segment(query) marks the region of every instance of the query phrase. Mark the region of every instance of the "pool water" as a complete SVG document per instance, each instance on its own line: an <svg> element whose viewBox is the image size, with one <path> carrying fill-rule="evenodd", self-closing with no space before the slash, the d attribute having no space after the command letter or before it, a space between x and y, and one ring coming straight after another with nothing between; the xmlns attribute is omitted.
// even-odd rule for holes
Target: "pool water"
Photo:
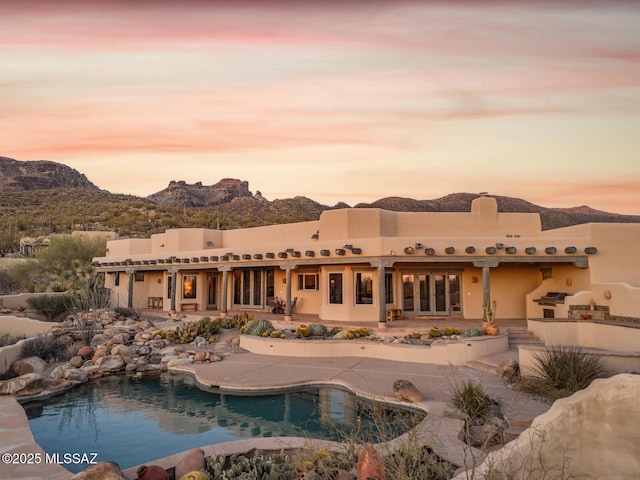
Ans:
<svg viewBox="0 0 640 480"><path fill-rule="evenodd" d="M323 387L279 394L242 396L215 393L199 389L191 377L164 373L158 377L147 377L135 382L124 376L109 377L81 385L62 395L24 405L34 437L47 454L60 454L60 458L74 458L72 454L80 454L81 460L95 456L95 461L115 461L124 469L193 448L205 445L256 437L297 436L341 441L351 434L367 441L378 441L393 438L414 426L425 415L416 412L387 409L363 400L344 390L332 387ZM62 466L75 473L83 470L89 465L72 461Z"/></svg>

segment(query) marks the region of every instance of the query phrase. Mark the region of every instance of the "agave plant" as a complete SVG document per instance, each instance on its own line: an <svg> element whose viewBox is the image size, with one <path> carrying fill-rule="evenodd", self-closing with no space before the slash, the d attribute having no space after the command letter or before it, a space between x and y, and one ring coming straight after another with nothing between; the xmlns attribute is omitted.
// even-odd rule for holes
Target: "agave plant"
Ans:
<svg viewBox="0 0 640 480"><path fill-rule="evenodd" d="M319 323L314 323L316 324L310 324L308 328L309 328L309 332L310 336L314 336L323 337L328 336L329 332L328 328L323 324Z"/></svg>
<svg viewBox="0 0 640 480"><path fill-rule="evenodd" d="M269 336L274 329L273 325L269 320L263 319L255 319L248 322L245 327L244 333L248 335L263 336L266 332L266 336Z"/></svg>

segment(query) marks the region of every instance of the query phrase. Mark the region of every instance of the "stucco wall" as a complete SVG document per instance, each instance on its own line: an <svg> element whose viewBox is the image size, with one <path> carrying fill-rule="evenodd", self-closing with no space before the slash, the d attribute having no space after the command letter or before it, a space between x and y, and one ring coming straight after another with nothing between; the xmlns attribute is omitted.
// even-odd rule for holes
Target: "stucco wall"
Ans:
<svg viewBox="0 0 640 480"><path fill-rule="evenodd" d="M484 462L473 473L467 472L459 474L454 480L464 480L470 478L488 478L490 471L501 472L508 478L587 478L617 480L638 478L640 470L640 410L637 405L640 394L640 375L621 374L611 378L594 381L590 387L568 398L556 401L549 411L536 418L530 427L515 440L500 450L490 453Z"/></svg>
<svg viewBox="0 0 640 480"><path fill-rule="evenodd" d="M628 327L606 324L584 321L550 321L528 320L528 329L544 342L546 346L569 345L615 351L635 351L640 352L640 328Z"/></svg>
<svg viewBox="0 0 640 480"><path fill-rule="evenodd" d="M436 344L429 347L422 346L382 343L374 341L336 340L286 340L265 338L254 336L240 335L240 346L254 353L267 355L284 356L294 356L311 358L316 357L365 357L396 361L443 365L464 365L468 362L482 356L491 355L508 350L508 335L502 335L491 337L480 337L464 338L457 342Z"/></svg>

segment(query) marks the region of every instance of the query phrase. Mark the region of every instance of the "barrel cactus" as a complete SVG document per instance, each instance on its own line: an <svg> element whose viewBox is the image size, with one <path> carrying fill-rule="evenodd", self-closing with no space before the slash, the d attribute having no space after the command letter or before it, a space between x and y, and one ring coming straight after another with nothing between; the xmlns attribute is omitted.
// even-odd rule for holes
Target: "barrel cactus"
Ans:
<svg viewBox="0 0 640 480"><path fill-rule="evenodd" d="M430 329L429 334L431 338L441 337L443 333L442 332L438 327L434 327Z"/></svg>
<svg viewBox="0 0 640 480"><path fill-rule="evenodd" d="M328 329L324 324L318 323L313 324L309 325L309 332L310 336L323 337L327 336L329 333Z"/></svg>
<svg viewBox="0 0 640 480"><path fill-rule="evenodd" d="M310 330L309 326L302 324L304 325L299 325L296 329L296 336L299 337L309 337L310 335Z"/></svg>
<svg viewBox="0 0 640 480"><path fill-rule="evenodd" d="M268 337L274 329L273 325L269 320L263 319L255 319L248 322L245 327L244 333L248 335L263 336L264 333L266 333Z"/></svg>

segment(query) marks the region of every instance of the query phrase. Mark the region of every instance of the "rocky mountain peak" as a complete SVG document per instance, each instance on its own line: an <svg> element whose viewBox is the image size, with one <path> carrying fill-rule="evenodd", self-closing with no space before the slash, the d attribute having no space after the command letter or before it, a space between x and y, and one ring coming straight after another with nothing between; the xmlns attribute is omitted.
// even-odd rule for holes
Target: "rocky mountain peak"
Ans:
<svg viewBox="0 0 640 480"><path fill-rule="evenodd" d="M5 157L0 157L0 190L41 190L59 188L82 188L94 190L100 190L97 186L88 180L86 176L72 168L56 162L43 160L31 161L20 161Z"/></svg>
<svg viewBox="0 0 640 480"><path fill-rule="evenodd" d="M173 180L169 183L168 187L161 191L148 196L147 198L161 205L168 206L191 207L202 207L218 205L229 202L237 198L253 196L249 189L249 185L247 181L242 181L238 179L224 178L214 185L204 185L200 182L189 184L182 180L178 181Z"/></svg>

